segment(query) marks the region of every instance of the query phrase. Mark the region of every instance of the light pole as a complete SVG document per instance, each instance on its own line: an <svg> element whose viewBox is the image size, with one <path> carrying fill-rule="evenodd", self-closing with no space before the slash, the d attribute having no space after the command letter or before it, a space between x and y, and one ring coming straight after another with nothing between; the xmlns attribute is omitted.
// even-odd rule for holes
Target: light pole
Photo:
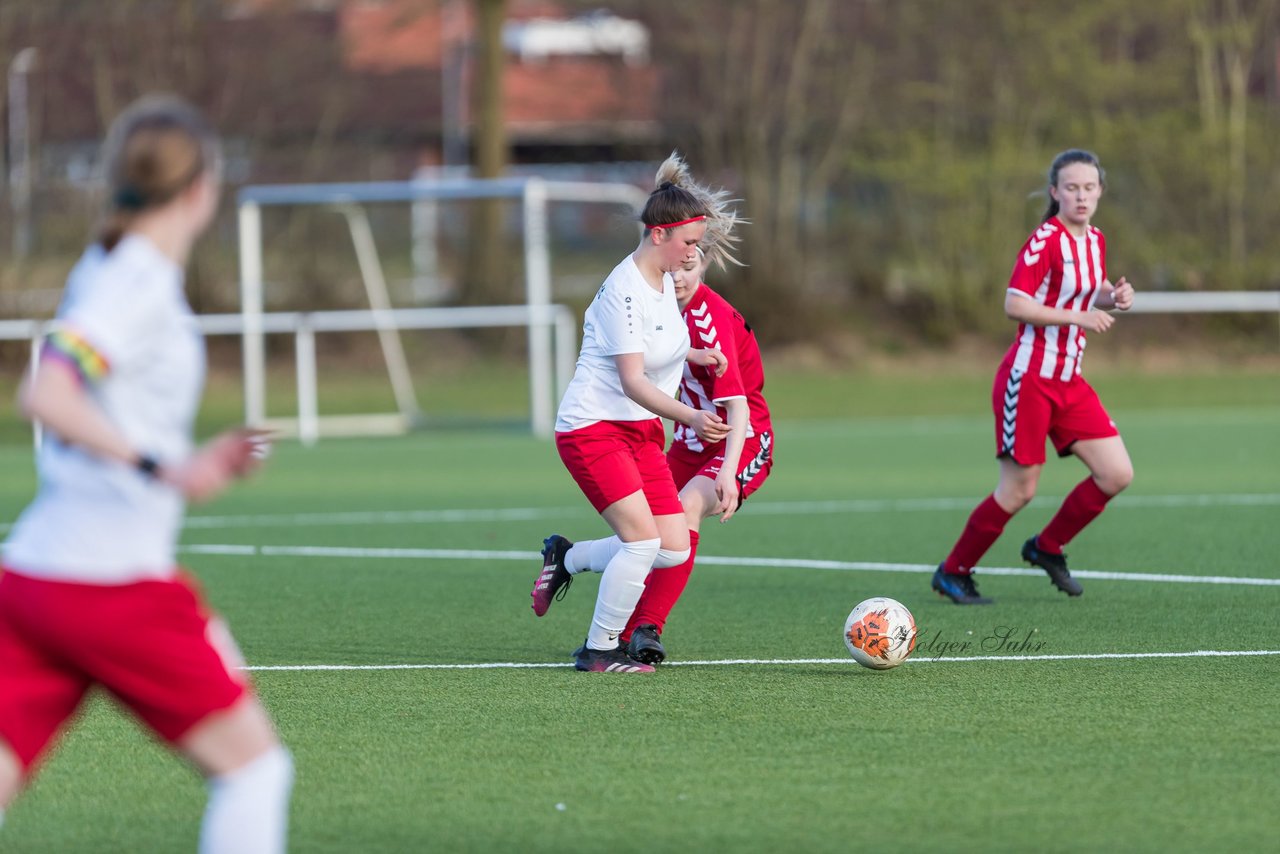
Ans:
<svg viewBox="0 0 1280 854"><path fill-rule="evenodd" d="M466 72L469 16L461 0L444 0L441 6L441 93L442 97L441 116L441 157L445 177L455 177L450 168L464 169L468 164L466 116Z"/></svg>
<svg viewBox="0 0 1280 854"><path fill-rule="evenodd" d="M26 47L11 60L8 72L9 127L9 175L10 201L14 216L13 239L13 252L15 259L25 258L30 252L32 240L31 215L32 173L30 162L30 128L28 98L30 73L35 66L37 51L35 47Z"/></svg>

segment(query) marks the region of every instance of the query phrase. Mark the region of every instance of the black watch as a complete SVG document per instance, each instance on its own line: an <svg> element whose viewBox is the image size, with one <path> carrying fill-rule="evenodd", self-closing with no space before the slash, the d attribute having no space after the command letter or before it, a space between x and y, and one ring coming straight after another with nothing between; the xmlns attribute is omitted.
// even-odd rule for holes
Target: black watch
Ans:
<svg viewBox="0 0 1280 854"><path fill-rule="evenodd" d="M139 454L134 463L135 467L150 479L159 479L160 465L154 457L146 454Z"/></svg>

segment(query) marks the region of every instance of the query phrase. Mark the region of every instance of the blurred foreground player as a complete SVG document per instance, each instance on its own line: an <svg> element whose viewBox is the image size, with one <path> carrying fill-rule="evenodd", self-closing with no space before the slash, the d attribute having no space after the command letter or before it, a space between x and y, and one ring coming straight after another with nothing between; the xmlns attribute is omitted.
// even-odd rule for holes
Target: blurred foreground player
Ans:
<svg viewBox="0 0 1280 854"><path fill-rule="evenodd" d="M204 341L183 293L184 269L193 244L214 218L221 169L216 138L200 114L178 100L149 97L132 105L113 124L102 152L109 196L107 217L96 240L73 269L37 370L21 391L22 410L46 430L38 459L39 489L6 542L0 586L0 811L11 802L91 688L99 685L207 776L209 795L200 833L201 852L283 852L294 766L238 665L242 662L230 634L174 560L186 500L209 500L255 468L265 447L263 434L245 429L224 433L198 449L192 447L192 427L204 381Z"/></svg>

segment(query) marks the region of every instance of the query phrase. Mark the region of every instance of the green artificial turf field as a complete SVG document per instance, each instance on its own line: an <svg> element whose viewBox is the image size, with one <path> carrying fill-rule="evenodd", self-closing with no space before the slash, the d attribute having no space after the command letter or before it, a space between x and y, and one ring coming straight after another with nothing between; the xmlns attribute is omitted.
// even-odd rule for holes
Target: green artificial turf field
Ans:
<svg viewBox="0 0 1280 854"><path fill-rule="evenodd" d="M971 508L995 483L982 379L952 399L937 383L903 381L871 389L814 383L843 396L830 418L779 403L807 398L793 387L777 390L777 463L771 480L728 525L705 523L698 568L664 635L670 662L648 677L576 674L568 663L589 622L597 580L583 576L542 620L528 608L541 538L554 531L581 539L606 533L546 443L506 431L432 432L397 439L325 441L311 450L282 442L261 478L192 513L182 555L230 623L252 668L256 683L298 762L290 838L295 851L840 851L864 847L910 850L1268 850L1280 836L1280 740L1280 402L1275 379L1202 379L1172 389L1134 379L1097 383L1122 429L1138 471L1134 486L1067 550L1086 594L1070 601L1018 560L1019 544L1045 522L1084 470L1075 460L1049 461L1037 501L1011 522L978 576L991 608L956 608L929 591L928 572L946 554ZM195 847L204 786L105 700L94 701L0 828L0 851L191 851ZM897 598L915 613L921 640L912 661L883 674L853 665L840 640L844 617L859 600L878 595ZM0 520L13 520L33 488L29 447L0 445Z"/></svg>

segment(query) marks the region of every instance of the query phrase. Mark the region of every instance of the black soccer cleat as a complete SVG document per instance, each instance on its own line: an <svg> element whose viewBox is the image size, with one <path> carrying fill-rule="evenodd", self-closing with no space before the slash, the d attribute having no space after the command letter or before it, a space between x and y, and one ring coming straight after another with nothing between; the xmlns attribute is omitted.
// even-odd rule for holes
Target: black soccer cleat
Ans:
<svg viewBox="0 0 1280 854"><path fill-rule="evenodd" d="M1043 569L1049 576L1052 584L1060 590L1073 597L1080 596L1084 591L1079 582L1072 577L1067 566L1065 554L1051 554L1039 548L1037 535L1024 542L1021 553L1024 560Z"/></svg>
<svg viewBox="0 0 1280 854"><path fill-rule="evenodd" d="M547 612L553 600L562 600L572 582L572 576L564 566L564 559L572 543L561 535L554 534L544 540L542 555L544 560L542 569L531 592L533 610L537 616L541 617Z"/></svg>
<svg viewBox="0 0 1280 854"><path fill-rule="evenodd" d="M977 589L972 574L951 574L945 572L941 563L932 578L931 587L940 594L952 600L957 605L983 605L992 604L994 600L982 596Z"/></svg>
<svg viewBox="0 0 1280 854"><path fill-rule="evenodd" d="M593 650L584 644L575 654L575 669L579 671L632 674L655 672L653 667L632 658L621 645L609 650Z"/></svg>
<svg viewBox="0 0 1280 854"><path fill-rule="evenodd" d="M631 658L649 665L657 665L665 660L665 650L659 638L659 633L655 624L641 624L634 629L628 645L628 653Z"/></svg>

